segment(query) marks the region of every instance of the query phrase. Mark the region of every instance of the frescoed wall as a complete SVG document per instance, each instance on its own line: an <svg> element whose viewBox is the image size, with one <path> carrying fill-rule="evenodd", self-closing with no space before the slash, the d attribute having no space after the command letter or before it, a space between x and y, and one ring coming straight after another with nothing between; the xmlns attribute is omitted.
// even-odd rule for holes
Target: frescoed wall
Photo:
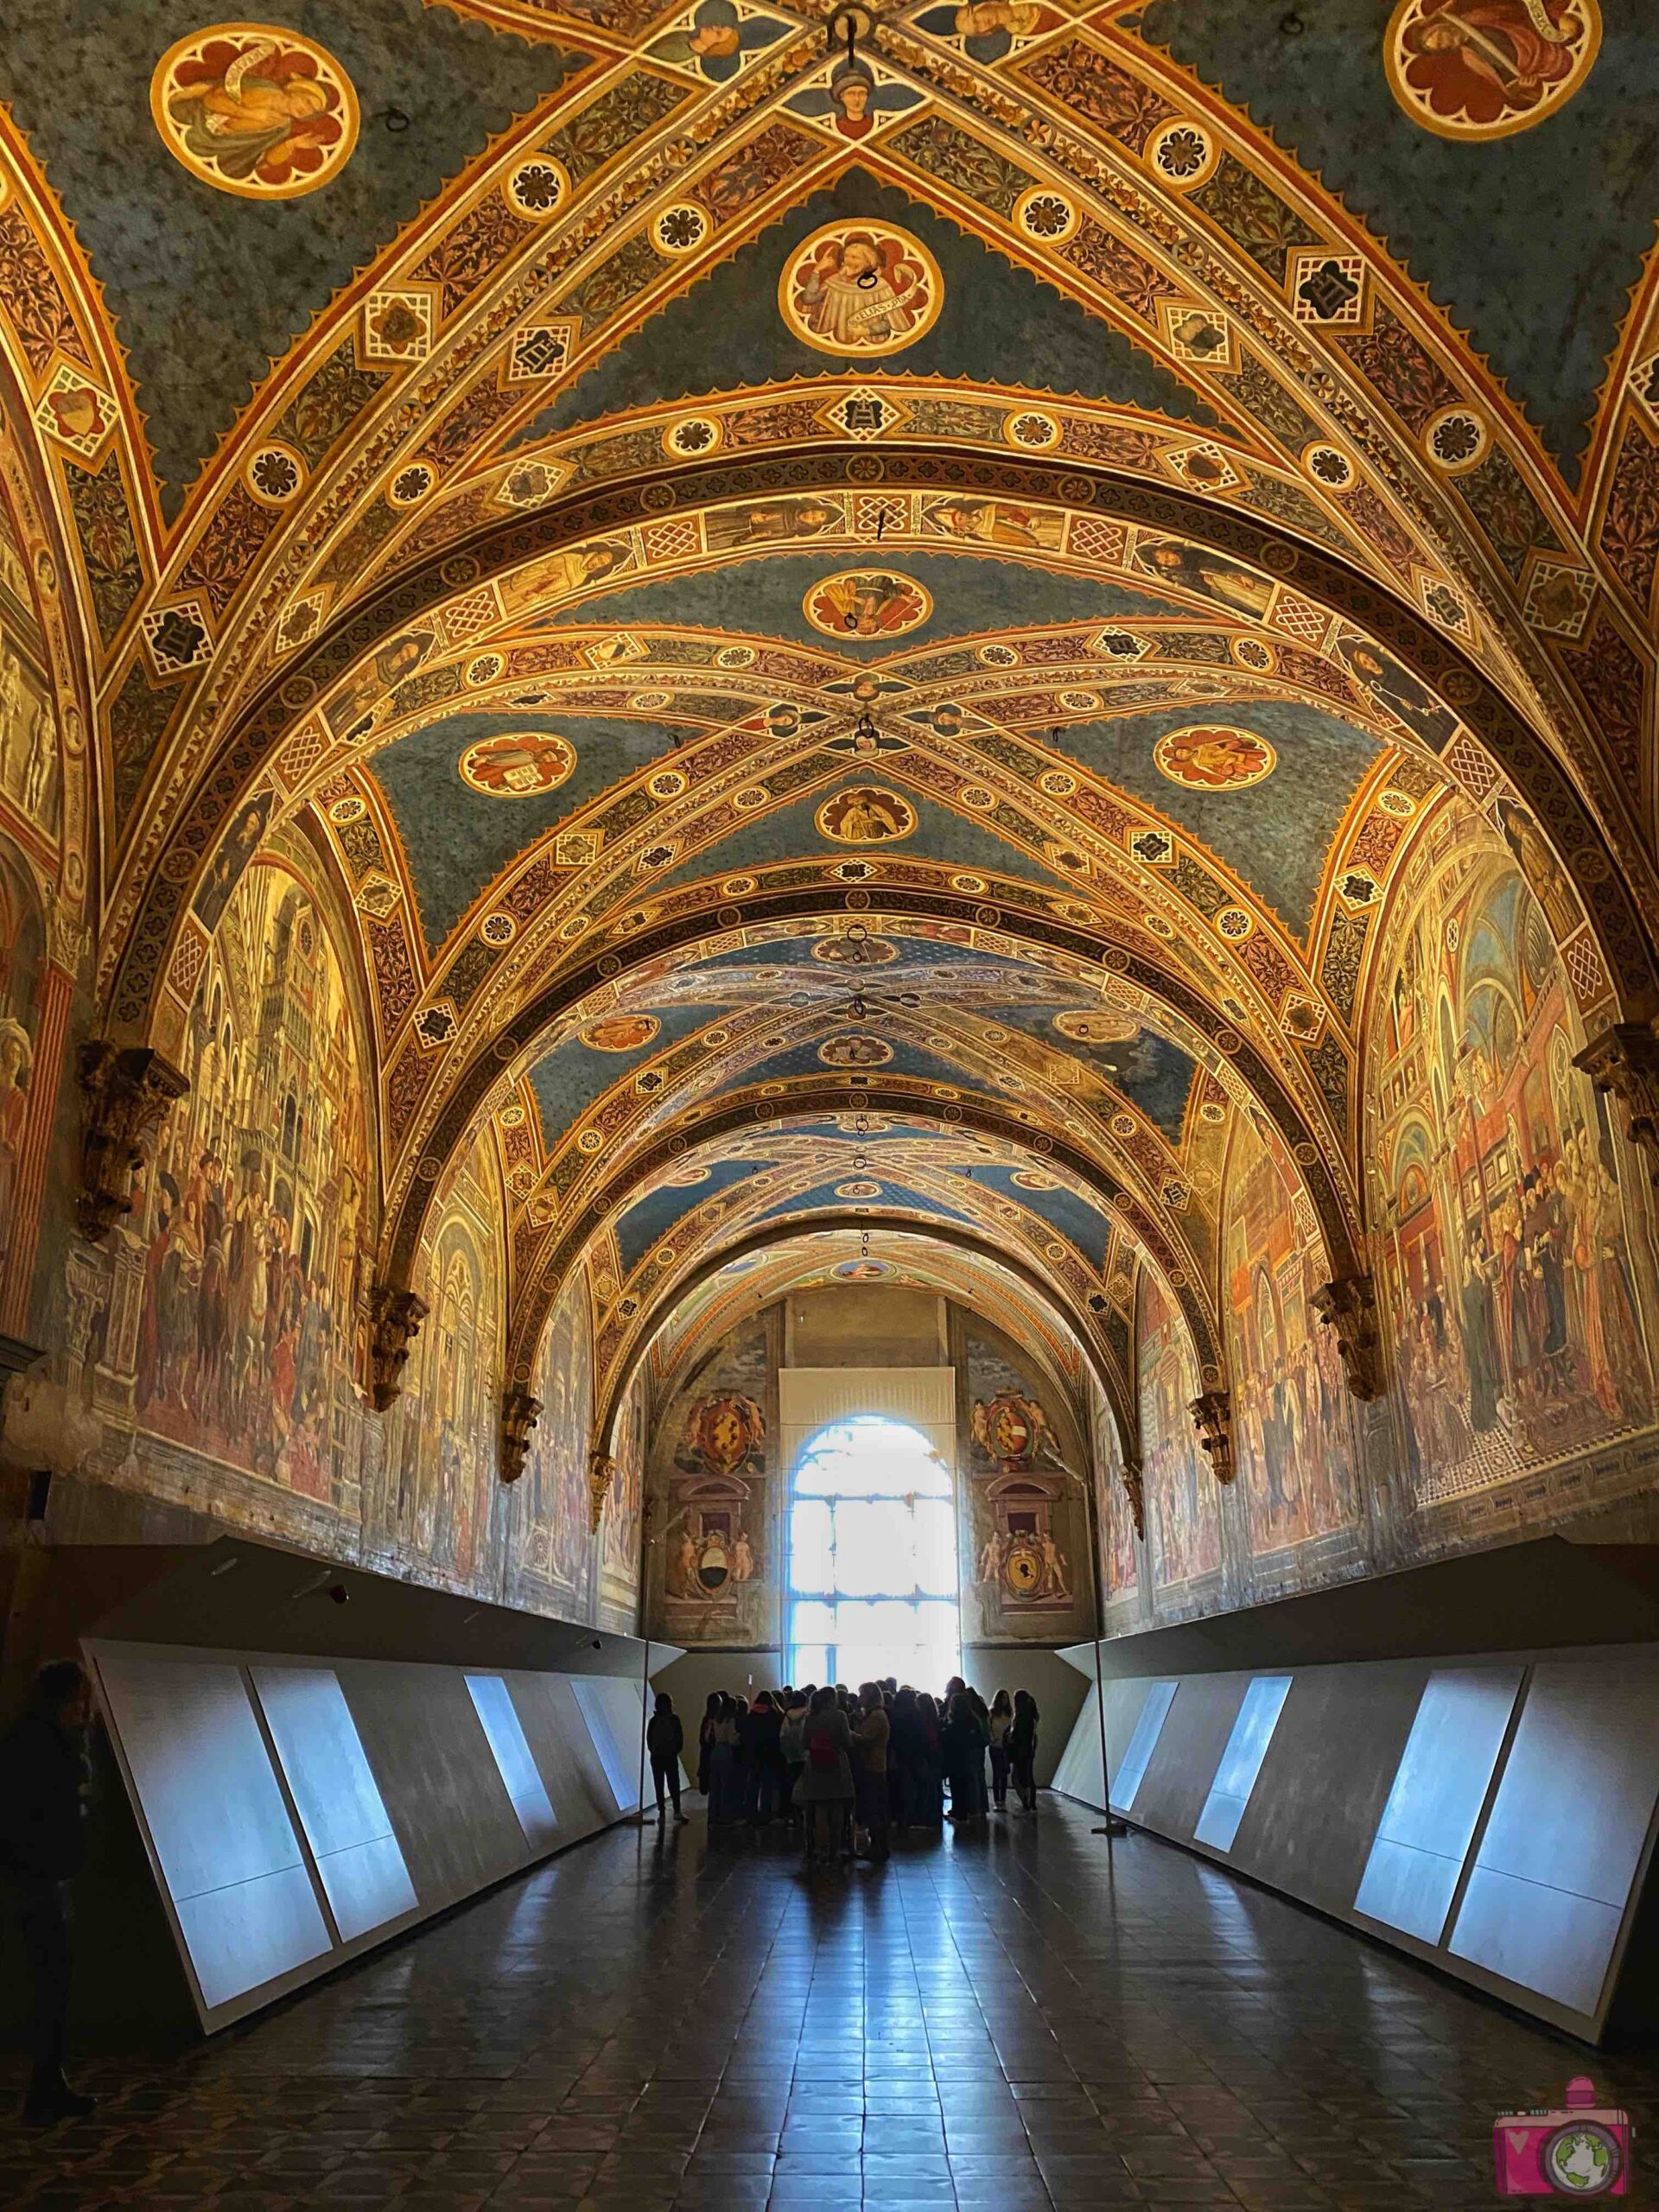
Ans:
<svg viewBox="0 0 1659 2212"><path fill-rule="evenodd" d="M782 1540L772 1491L773 1363L768 1358L771 1319L764 1313L736 1326L718 1344L711 1359L696 1364L691 1386L677 1391L653 1417L650 1489L652 1503L648 1588L652 1622L664 1638L686 1646L762 1644L777 1639Z"/></svg>
<svg viewBox="0 0 1659 2212"><path fill-rule="evenodd" d="M123 1237L140 1271L137 1332L131 1364L130 1408L137 1427L339 1510L354 1472L358 1443L353 1410L365 1354L359 1315L372 1233L364 1058L337 952L318 901L291 868L273 858L248 870L232 894L198 982L188 1033L188 1094L169 1118L143 1200Z"/></svg>
<svg viewBox="0 0 1659 2212"><path fill-rule="evenodd" d="M1370 1091L1376 1132L1369 1178L1374 1263L1399 1385L1395 1396L1407 1496L1424 1515L1653 1423L1656 1351L1643 1318L1659 1311L1646 1181L1573 1057L1582 1044L1546 915L1505 850L1484 827L1452 840L1400 916L1375 1015Z"/></svg>
<svg viewBox="0 0 1659 2212"><path fill-rule="evenodd" d="M1140 1559L1132 1513L1122 1484L1122 1457L1116 1423L1103 1391L1091 1382L1090 1392L1090 1410L1101 1557L1101 1578L1103 1603L1107 1609L1135 1597L1140 1587Z"/></svg>
<svg viewBox="0 0 1659 2212"><path fill-rule="evenodd" d="M429 1309L405 1373L404 1390L387 1424L384 1536L421 1576L495 1595L500 1586L505 1514L498 1465L502 1362L503 1192L493 1140L486 1131L466 1153L447 1191L440 1193L421 1291Z"/></svg>
<svg viewBox="0 0 1659 2212"><path fill-rule="evenodd" d="M1151 1578L1160 1594L1182 1584L1179 1602L1187 1610L1201 1610L1205 1593L1192 1587L1219 1572L1222 1554L1217 1486L1197 1441L1189 1406L1199 1393L1198 1371L1190 1335L1177 1311L1151 1273L1141 1272L1137 1302L1137 1368L1144 1483Z"/></svg>
<svg viewBox="0 0 1659 2212"><path fill-rule="evenodd" d="M594 1618L597 1627L630 1634L639 1627L641 1552L644 1536L645 1450L644 1390L637 1377L624 1400L617 1423L614 1474L606 1497L598 1537L598 1586Z"/></svg>
<svg viewBox="0 0 1659 2212"><path fill-rule="evenodd" d="M1293 1548L1353 1522L1357 1505L1351 1398L1332 1334L1320 1323L1312 1301L1329 1276L1311 1206L1270 1128L1242 1114L1235 1116L1224 1174L1223 1305L1230 1374L1232 1377L1236 1480L1243 1500L1252 1557Z"/></svg>
<svg viewBox="0 0 1659 2212"><path fill-rule="evenodd" d="M34 1099L32 1086L41 1018L41 991L46 952L45 917L28 863L21 849L0 832L0 1282L9 1281L14 1247L21 1249L25 1167Z"/></svg>
<svg viewBox="0 0 1659 2212"><path fill-rule="evenodd" d="M549 1317L532 1393L543 1403L514 1501L516 1534L510 1579L512 1602L550 1610L574 1620L588 1618L593 1599L594 1539L591 1531L588 1474L592 1414L592 1347L586 1271L578 1267L565 1285Z"/></svg>
<svg viewBox="0 0 1659 2212"><path fill-rule="evenodd" d="M1071 1416L1057 1405L1052 1388L1014 1358L1014 1347L968 1328L962 1337L963 1357L958 1367L957 1503L961 1548L962 1630L964 1640L1059 1642L1091 1631L1093 1606L1085 1499L1071 1472L1077 1454Z"/></svg>

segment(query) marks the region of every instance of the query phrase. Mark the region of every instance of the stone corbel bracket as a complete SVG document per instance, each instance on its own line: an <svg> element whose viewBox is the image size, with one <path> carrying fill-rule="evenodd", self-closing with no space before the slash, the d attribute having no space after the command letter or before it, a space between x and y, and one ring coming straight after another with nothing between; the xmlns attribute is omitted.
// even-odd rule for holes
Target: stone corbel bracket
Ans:
<svg viewBox="0 0 1659 2212"><path fill-rule="evenodd" d="M1323 1325L1332 1328L1351 1394L1357 1400L1370 1403L1383 1395L1386 1386L1381 1337L1373 1278L1369 1274L1339 1277L1313 1294L1311 1302Z"/></svg>
<svg viewBox="0 0 1659 2212"><path fill-rule="evenodd" d="M1211 1389L1191 1402L1190 1408L1199 1446L1209 1457L1211 1471L1217 1482L1224 1485L1232 1482L1236 1470L1232 1445L1230 1396L1227 1391Z"/></svg>
<svg viewBox="0 0 1659 2212"><path fill-rule="evenodd" d="M590 1454L588 1476L590 1507L590 1532L595 1534L599 1531L606 1501L616 1472L616 1462L613 1456L595 1450Z"/></svg>
<svg viewBox="0 0 1659 2212"><path fill-rule="evenodd" d="M504 1394L501 1413L499 1473L502 1484L510 1484L519 1479L524 1471L531 1435L543 1409L543 1402L521 1386L514 1384Z"/></svg>
<svg viewBox="0 0 1659 2212"><path fill-rule="evenodd" d="M1646 1154L1649 1178L1659 1188L1659 1039L1650 1024L1621 1023L1610 1026L1574 1058L1573 1066L1587 1076L1597 1092L1612 1094L1623 1109L1626 1135Z"/></svg>
<svg viewBox="0 0 1659 2212"><path fill-rule="evenodd" d="M1128 1503L1137 1541L1144 1541L1146 1534L1143 1470L1140 1460L1125 1459L1120 1471L1121 1484Z"/></svg>
<svg viewBox="0 0 1659 2212"><path fill-rule="evenodd" d="M377 1412L385 1413L401 1395L404 1373L415 1338L429 1309L416 1293L377 1286L372 1294L370 1357L372 1403Z"/></svg>
<svg viewBox="0 0 1659 2212"><path fill-rule="evenodd" d="M149 1165L167 1111L191 1088L188 1077L158 1052L148 1047L118 1047L105 1039L85 1043L79 1056L78 1078L87 1102L82 1154L82 1186L77 1199L77 1219L82 1236L99 1244L132 1208L132 1182L137 1173Z"/></svg>

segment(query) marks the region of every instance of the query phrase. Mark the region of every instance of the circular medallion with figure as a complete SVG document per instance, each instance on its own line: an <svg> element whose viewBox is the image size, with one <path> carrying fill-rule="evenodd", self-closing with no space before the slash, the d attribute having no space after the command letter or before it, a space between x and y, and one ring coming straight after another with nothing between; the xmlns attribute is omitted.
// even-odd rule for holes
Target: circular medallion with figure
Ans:
<svg viewBox="0 0 1659 2212"><path fill-rule="evenodd" d="M580 1033L582 1043L592 1050L613 1052L633 1052L650 1043L657 1035L661 1026L657 1017L645 1014L619 1014L602 1017L590 1023Z"/></svg>
<svg viewBox="0 0 1659 2212"><path fill-rule="evenodd" d="M1384 60L1390 88L1399 104L1419 126L1443 137L1481 140L1512 135L1545 120L1576 93L1596 60L1603 30L1598 0L1399 0L1384 34Z"/></svg>
<svg viewBox="0 0 1659 2212"><path fill-rule="evenodd" d="M907 800L889 788L861 785L838 792L818 807L815 819L819 833L836 842L863 845L895 842L908 836L917 827L916 811Z"/></svg>
<svg viewBox="0 0 1659 2212"><path fill-rule="evenodd" d="M921 242L907 232L880 222L844 219L824 226L807 238L785 263L779 289L779 313L791 334L816 350L849 359L873 358L893 353L912 345L932 327L943 307L944 288L938 264Z"/></svg>
<svg viewBox="0 0 1659 2212"><path fill-rule="evenodd" d="M480 741L465 749L457 767L462 781L477 791L493 797L513 798L531 796L554 790L566 780L575 765L575 752L565 739L547 732L508 732Z"/></svg>
<svg viewBox="0 0 1659 2212"><path fill-rule="evenodd" d="M810 588L802 606L807 620L821 633L839 639L851 638L883 639L901 636L918 628L932 613L933 600L923 586L908 577L885 570L860 570L836 574Z"/></svg>
<svg viewBox="0 0 1659 2212"><path fill-rule="evenodd" d="M1166 734L1158 741L1154 752L1154 766L1170 781L1199 791L1237 791L1262 782L1273 772L1277 758L1272 745L1253 732L1225 725L1197 725Z"/></svg>
<svg viewBox="0 0 1659 2212"><path fill-rule="evenodd" d="M301 196L329 181L343 167L356 144L359 121L357 97L345 71L326 49L289 29L234 22L205 29L176 41L162 56L151 77L150 105L156 128L173 156L201 181L237 196L270 200Z"/></svg>

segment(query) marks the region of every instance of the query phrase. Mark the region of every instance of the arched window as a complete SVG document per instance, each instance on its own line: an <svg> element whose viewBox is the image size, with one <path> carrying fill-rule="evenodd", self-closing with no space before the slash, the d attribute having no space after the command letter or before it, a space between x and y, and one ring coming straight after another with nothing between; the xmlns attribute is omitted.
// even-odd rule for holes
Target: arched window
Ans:
<svg viewBox="0 0 1659 2212"><path fill-rule="evenodd" d="M960 1669L956 1513L950 1474L918 1430L886 1416L861 1416L831 1424L812 1437L798 1458L791 1488L788 1551L789 1675L794 1683L859 1682L889 1675L934 1690Z"/></svg>

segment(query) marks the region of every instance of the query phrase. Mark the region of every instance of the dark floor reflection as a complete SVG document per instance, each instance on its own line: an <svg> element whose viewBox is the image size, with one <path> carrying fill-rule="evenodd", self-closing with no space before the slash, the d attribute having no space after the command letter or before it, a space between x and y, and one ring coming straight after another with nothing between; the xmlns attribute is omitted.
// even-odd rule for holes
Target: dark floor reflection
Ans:
<svg viewBox="0 0 1659 2212"><path fill-rule="evenodd" d="M1641 2160L1659 2063L1589 2055L1166 1845L1131 1836L1109 1867L1088 1814L1046 1797L1040 1817L997 1821L986 1840L910 1844L887 1866L806 1879L782 1836L711 1840L700 1820L677 1834L627 1829L594 1841L261 2020L180 2056L103 2060L84 2070L107 2101L95 2120L42 2138L0 2140L0 2203L240 2208L344 2204L656 2208L992 2207L1008 2212L1052 2207L1491 2205L1493 2112L1557 2101L1568 2075L1585 2069L1633 2110Z"/></svg>

